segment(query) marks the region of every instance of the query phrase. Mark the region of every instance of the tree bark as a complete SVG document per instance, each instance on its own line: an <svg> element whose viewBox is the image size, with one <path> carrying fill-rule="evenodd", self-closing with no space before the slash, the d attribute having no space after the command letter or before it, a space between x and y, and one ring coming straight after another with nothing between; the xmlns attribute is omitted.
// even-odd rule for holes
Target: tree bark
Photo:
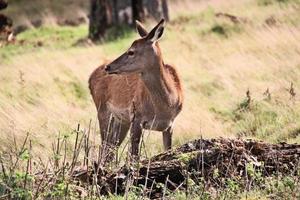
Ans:
<svg viewBox="0 0 300 200"><path fill-rule="evenodd" d="M162 10L164 19L168 22L170 20L169 16L168 1L169 0L161 0L162 2Z"/></svg>
<svg viewBox="0 0 300 200"><path fill-rule="evenodd" d="M134 24L135 20L137 20L143 22L145 19L145 14L143 4L143 0L132 0L132 19L133 17L132 21Z"/></svg>
<svg viewBox="0 0 300 200"><path fill-rule="evenodd" d="M147 6L148 14L149 16L154 18L157 22L158 21L162 18L162 13L161 0L148 0L146 4Z"/></svg>
<svg viewBox="0 0 300 200"><path fill-rule="evenodd" d="M2 14L0 14L0 32L3 31L8 28L11 28L13 24L11 19L6 16Z"/></svg>
<svg viewBox="0 0 300 200"><path fill-rule="evenodd" d="M111 26L112 22L112 16L111 5L110 5L108 0L91 0L89 22L89 38L93 40L94 41L101 40L104 36L107 29Z"/></svg>
<svg viewBox="0 0 300 200"><path fill-rule="evenodd" d="M12 25L12 20L5 15L0 13L0 32L3 32L6 27L11 27ZM7 7L7 1L5 0L0 0L0 10L8 8Z"/></svg>
<svg viewBox="0 0 300 200"><path fill-rule="evenodd" d="M12 28L13 24L13 23L12 19L3 14L0 13L0 42L1 40L0 46L2 46L4 40L4 43L8 43L14 41L15 39ZM0 10L7 8L8 5L6 0L0 0Z"/></svg>
<svg viewBox="0 0 300 200"><path fill-rule="evenodd" d="M167 21L169 21L169 17L168 2L167 0L149 0L146 2L147 12L148 10L148 15L152 17L157 21L159 21L163 18Z"/></svg>
<svg viewBox="0 0 300 200"><path fill-rule="evenodd" d="M6 8L8 3L7 2L6 0L0 0L0 10L5 9Z"/></svg>
<svg viewBox="0 0 300 200"><path fill-rule="evenodd" d="M118 4L118 0L112 0L111 4L112 6L112 24L117 25L119 24L119 13Z"/></svg>

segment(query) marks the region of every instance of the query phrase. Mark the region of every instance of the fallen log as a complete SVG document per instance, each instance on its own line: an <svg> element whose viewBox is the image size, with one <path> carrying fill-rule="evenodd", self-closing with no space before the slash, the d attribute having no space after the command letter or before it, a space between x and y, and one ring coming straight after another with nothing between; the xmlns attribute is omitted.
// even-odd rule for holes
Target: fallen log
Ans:
<svg viewBox="0 0 300 200"><path fill-rule="evenodd" d="M186 189L190 180L195 184L205 184L206 187L226 187L226 179L238 179L241 184L253 184L255 181L253 176L253 171L259 171L262 176L272 176L278 174L296 176L300 169L300 145L283 143L277 144L270 144L263 142L251 140L229 139L200 139L189 142L177 148L162 153L147 160L143 160L138 163L123 166L119 169L109 172L101 168L95 164L94 168L73 175L83 181L89 180L91 182L97 170L97 185L101 188L100 192L104 195L111 193L120 195L125 194L131 184L143 190L143 194L151 198L161 198L165 189L172 191L180 189Z"/></svg>

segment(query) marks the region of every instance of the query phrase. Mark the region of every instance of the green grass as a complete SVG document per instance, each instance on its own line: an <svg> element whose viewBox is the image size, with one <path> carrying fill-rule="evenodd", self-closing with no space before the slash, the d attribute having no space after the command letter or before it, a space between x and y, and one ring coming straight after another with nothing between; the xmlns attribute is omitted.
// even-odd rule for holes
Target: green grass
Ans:
<svg viewBox="0 0 300 200"><path fill-rule="evenodd" d="M224 123L230 123L231 125L230 131L231 129L234 133L234 134L240 137L254 137L259 139L266 140L272 142L287 142L293 140L298 142L299 136L298 130L300 125L299 122L300 117L299 112L299 106L292 100L286 99L284 100L275 98L276 99L270 99L266 98L261 100L251 100L249 104L247 99L242 100L234 107L230 109L219 109L211 106L211 112L215 113L218 118L224 121Z"/></svg>
<svg viewBox="0 0 300 200"><path fill-rule="evenodd" d="M82 25L78 27L60 27L56 26L50 27L43 27L35 29L31 29L20 34L18 37L19 40L24 40L30 43L31 42L40 41L45 43L45 45L50 45L54 47L70 47L74 42L75 41L86 36L87 34L87 27L84 25Z"/></svg>
<svg viewBox="0 0 300 200"><path fill-rule="evenodd" d="M298 0L259 0L257 1L258 5L264 6L268 6L273 4L277 4L276 3L281 5L282 6L283 6L288 3L299 3L300 1Z"/></svg>
<svg viewBox="0 0 300 200"><path fill-rule="evenodd" d="M65 26L61 27L57 26L53 26L43 27L35 29L31 29L21 33L17 36L18 40L17 45L14 44L8 45L0 49L0 54L1 62L6 62L18 55L23 54L34 52L53 50L61 50L75 48L79 48L76 43L80 40L87 38L88 32L88 28L85 24L77 27L71 27ZM125 49L132 40L135 33L133 31L130 27L125 26L123 27L110 28L107 32L103 42L102 42L105 53L110 54L122 53Z"/></svg>
<svg viewBox="0 0 300 200"><path fill-rule="evenodd" d="M14 56L30 52L35 52L40 51L46 49L62 49L71 48L78 40L83 38L87 36L88 31L86 25L82 25L78 27L60 27L56 26L48 27L43 27L35 29L31 29L21 33L18 36L18 41L19 45L13 45L15 44L8 45L0 49L0 56L1 60L11 59Z"/></svg>

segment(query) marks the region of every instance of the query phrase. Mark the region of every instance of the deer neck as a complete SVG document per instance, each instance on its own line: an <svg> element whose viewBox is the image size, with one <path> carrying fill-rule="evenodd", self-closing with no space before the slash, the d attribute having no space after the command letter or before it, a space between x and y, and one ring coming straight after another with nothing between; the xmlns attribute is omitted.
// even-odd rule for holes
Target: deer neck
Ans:
<svg viewBox="0 0 300 200"><path fill-rule="evenodd" d="M153 64L155 65L149 68L151 69L147 71L143 73L142 73L141 77L143 81L149 92L150 97L153 102L156 112L163 113L165 112L168 113L168 110L172 109L177 104L178 100L178 96L176 88L173 79L164 65L162 60L159 60Z"/></svg>

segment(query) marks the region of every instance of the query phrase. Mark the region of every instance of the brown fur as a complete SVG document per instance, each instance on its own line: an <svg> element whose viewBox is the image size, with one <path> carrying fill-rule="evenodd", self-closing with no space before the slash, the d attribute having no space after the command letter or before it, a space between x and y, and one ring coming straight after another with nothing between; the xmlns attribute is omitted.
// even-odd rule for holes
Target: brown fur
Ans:
<svg viewBox="0 0 300 200"><path fill-rule="evenodd" d="M148 92L148 90L144 85L138 74L126 75L121 76L115 75L111 75L107 74L104 70L106 64L103 64L93 71L89 79L89 88L93 99L96 106L97 110L106 105L109 100L115 104L119 105L121 109L122 108L127 108L131 107L134 100L134 94L136 94L138 89L143 95L143 99L147 101L150 99ZM178 107L179 111L182 109L183 97L183 93L182 89L181 82L176 69L172 66L166 63L164 66L166 70L170 75L174 85L178 91L179 97Z"/></svg>

